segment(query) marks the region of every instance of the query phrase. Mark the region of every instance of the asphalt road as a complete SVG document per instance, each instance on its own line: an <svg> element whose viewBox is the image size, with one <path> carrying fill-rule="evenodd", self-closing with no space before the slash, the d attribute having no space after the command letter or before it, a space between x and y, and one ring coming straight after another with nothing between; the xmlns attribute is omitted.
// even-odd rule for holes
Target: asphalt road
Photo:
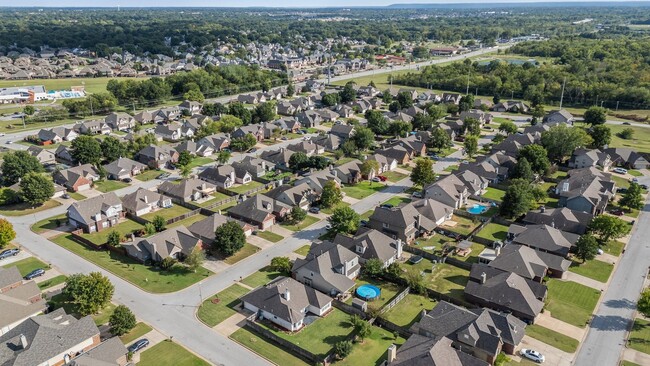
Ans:
<svg viewBox="0 0 650 366"><path fill-rule="evenodd" d="M643 286L650 264L650 213L650 198L648 200L634 227L632 236L607 288L591 322L587 336L583 342L575 361L576 366L589 366L593 365L606 366L617 366L625 345L625 339L628 331L631 327L636 313L636 303ZM644 184L650 184L650 177L638 178Z"/></svg>

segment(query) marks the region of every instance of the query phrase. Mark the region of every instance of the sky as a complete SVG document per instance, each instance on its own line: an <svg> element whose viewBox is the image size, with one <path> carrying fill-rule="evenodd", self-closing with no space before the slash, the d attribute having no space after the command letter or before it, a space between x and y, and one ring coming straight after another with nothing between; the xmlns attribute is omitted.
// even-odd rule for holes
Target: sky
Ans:
<svg viewBox="0 0 650 366"><path fill-rule="evenodd" d="M382 6L400 3L423 3L427 4L436 3L483 3L485 0L313 0L309 1L287 0L165 0L48 0L23 0L19 2L9 2L4 5L2 0L0 6L9 6L78 7L127 7L254 7L258 6L267 7L334 7L357 6ZM568 2L565 0L548 0L544 1L534 0L492 0L496 3L549 2ZM618 0L568 0L572 2L616 1Z"/></svg>

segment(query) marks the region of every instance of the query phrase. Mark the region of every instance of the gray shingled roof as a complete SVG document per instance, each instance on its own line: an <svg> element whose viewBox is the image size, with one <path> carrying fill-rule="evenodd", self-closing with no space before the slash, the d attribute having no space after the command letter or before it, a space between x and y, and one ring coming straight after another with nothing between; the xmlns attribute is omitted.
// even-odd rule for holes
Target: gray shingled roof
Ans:
<svg viewBox="0 0 650 366"><path fill-rule="evenodd" d="M471 355L460 351L452 347L452 340L445 337L428 338L417 334L413 334L398 350L396 359L389 364L392 366L489 366L490 364Z"/></svg>
<svg viewBox="0 0 650 366"><path fill-rule="evenodd" d="M292 273L304 268L315 273L319 273L328 283L342 293L347 291L355 285L355 281L349 278L344 274L336 271L342 266L356 257L358 257L355 253L340 245L328 243L318 244L312 243L310 250L305 259L296 259L292 268Z"/></svg>
<svg viewBox="0 0 650 366"><path fill-rule="evenodd" d="M361 257L367 259L377 258L384 262L397 255L396 242L397 241L376 230L362 227L358 230L356 235L351 237L338 233L332 243L343 245L342 246L356 253L355 247L359 246L367 248Z"/></svg>
<svg viewBox="0 0 650 366"><path fill-rule="evenodd" d="M559 272L564 272L568 270L571 262L560 256L536 250L525 246L513 244L501 249L499 256L490 263L489 266L495 268L515 273L527 279L543 278L546 274L547 269Z"/></svg>

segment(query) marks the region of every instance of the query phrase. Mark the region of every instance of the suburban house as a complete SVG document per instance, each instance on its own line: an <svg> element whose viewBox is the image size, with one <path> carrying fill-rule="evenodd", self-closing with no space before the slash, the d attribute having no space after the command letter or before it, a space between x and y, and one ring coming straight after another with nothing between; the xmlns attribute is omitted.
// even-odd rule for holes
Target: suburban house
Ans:
<svg viewBox="0 0 650 366"><path fill-rule="evenodd" d="M266 161L271 163L273 165L278 168L282 168L289 169L290 167L290 158L295 152L290 150L283 147L277 150L265 150L260 154L260 158Z"/></svg>
<svg viewBox="0 0 650 366"><path fill-rule="evenodd" d="M207 136L201 139L197 143L198 145L210 147L213 151L217 152L227 148L230 146L230 138L227 134L223 133L218 133L220 134L215 134Z"/></svg>
<svg viewBox="0 0 650 366"><path fill-rule="evenodd" d="M59 145L55 151L55 160L58 162L65 164L71 165L75 165L76 163L76 159L72 156L71 149L68 147L64 145Z"/></svg>
<svg viewBox="0 0 650 366"><path fill-rule="evenodd" d="M55 164L55 153L50 150L41 148L36 146L31 146L26 150L30 155L34 157L43 165Z"/></svg>
<svg viewBox="0 0 650 366"><path fill-rule="evenodd" d="M525 146L535 143L537 140L534 134L524 132L523 134L512 134L507 136L503 141L496 145L492 146L491 153L500 152L505 154L516 158L519 154L519 150Z"/></svg>
<svg viewBox="0 0 650 366"><path fill-rule="evenodd" d="M80 354L72 361L78 366L112 365L123 366L127 365L128 350L122 342L119 337L113 337L101 343L95 347Z"/></svg>
<svg viewBox="0 0 650 366"><path fill-rule="evenodd" d="M394 239L376 230L367 228L361 227L354 236L350 236L338 233L332 242L340 245L359 255L361 265L370 259L379 259L383 264L385 268L400 258L402 254L403 244L400 239Z"/></svg>
<svg viewBox="0 0 650 366"><path fill-rule="evenodd" d="M156 126L154 132L156 135L162 137L163 140L168 141L174 142L179 141L185 137L191 137L195 134L191 129L185 128L179 123L168 123L170 124L158 125Z"/></svg>
<svg viewBox="0 0 650 366"><path fill-rule="evenodd" d="M173 206L171 199L158 193L140 187L137 191L126 195L122 197L122 206L125 211L130 214L139 217L155 211L161 208L168 208Z"/></svg>
<svg viewBox="0 0 650 366"><path fill-rule="evenodd" d="M527 213L523 219L524 224L540 224L547 225L566 232L581 235L586 233L589 224L594 216L590 213L579 211L575 211L565 207L559 208L548 208L542 207L538 210L532 210Z"/></svg>
<svg viewBox="0 0 650 366"><path fill-rule="evenodd" d="M108 179L120 180L133 177L141 173L148 168L146 165L135 161L128 158L122 158L122 157L104 166L105 171L106 170Z"/></svg>
<svg viewBox="0 0 650 366"><path fill-rule="evenodd" d="M242 138L249 134L253 136L257 141L262 141L264 138L264 134L262 125L258 124L251 124L246 126L242 126L233 131L231 135L232 139L238 138Z"/></svg>
<svg viewBox="0 0 650 366"><path fill-rule="evenodd" d="M53 179L55 183L63 186L67 189L74 192L89 190L91 187L93 182L100 178L99 174L91 164L85 164L62 170L55 171L53 175Z"/></svg>
<svg viewBox="0 0 650 366"><path fill-rule="evenodd" d="M184 202L198 201L210 196L217 190L215 185L199 179L192 178L182 180L180 183L165 182L158 187L158 192L179 201Z"/></svg>
<svg viewBox="0 0 650 366"><path fill-rule="evenodd" d="M123 246L126 250L128 255L140 261L145 262L150 261L159 262L168 257L181 260L190 255L195 248L202 249L202 243L201 239L194 237L190 231L184 226L179 226L174 228L170 228L146 238L138 239L137 241L123 244Z"/></svg>
<svg viewBox="0 0 650 366"><path fill-rule="evenodd" d="M189 226L188 229L194 236L202 240L203 243L210 244L216 240L215 233L216 229L228 222L233 221L238 223L244 231L244 233L247 237L251 235L255 228L255 227L251 225L217 213L214 213L208 217Z"/></svg>
<svg viewBox="0 0 650 366"><path fill-rule="evenodd" d="M354 131L354 126L345 124L338 124L338 123L333 125L330 131L330 134L335 135L339 137L344 140L347 140L351 138L354 134L355 130Z"/></svg>
<svg viewBox="0 0 650 366"><path fill-rule="evenodd" d="M227 211L230 216L245 222L257 226L260 230L264 230L274 225L277 219L282 219L292 210L290 206L266 196L259 194L247 199Z"/></svg>
<svg viewBox="0 0 650 366"><path fill-rule="evenodd" d="M462 95L457 93L443 93L442 98L442 102L445 103L449 103L458 105L460 102L461 97L462 99Z"/></svg>
<svg viewBox="0 0 650 366"><path fill-rule="evenodd" d="M193 115L201 112L202 107L203 107L201 103L196 101L192 101L186 100L179 104L179 109L189 114L189 115Z"/></svg>
<svg viewBox="0 0 650 366"><path fill-rule="evenodd" d="M135 126L136 120L131 116L125 113L114 112L105 117L104 121L108 126L114 130L119 131L125 131L131 129Z"/></svg>
<svg viewBox="0 0 650 366"><path fill-rule="evenodd" d="M454 210L453 207L447 205L439 201L432 199L424 198L410 203L418 212L422 217L425 217L431 221L437 226L441 225L447 221L452 219L453 214Z"/></svg>
<svg viewBox="0 0 650 366"><path fill-rule="evenodd" d="M465 205L470 194L464 182L455 175L451 174L438 180L425 188L425 198L429 198L443 203L456 209L460 209Z"/></svg>
<svg viewBox="0 0 650 366"><path fill-rule="evenodd" d="M253 178L258 178L263 176L276 167L271 163L262 159L250 156L246 156L245 158L240 161L233 162L231 165L235 169L237 177L244 177L247 171Z"/></svg>
<svg viewBox="0 0 650 366"><path fill-rule="evenodd" d="M302 141L295 144L288 145L286 149L296 152L300 152L304 153L308 156L323 154L325 150L322 146L316 144L310 141Z"/></svg>
<svg viewBox="0 0 650 366"><path fill-rule="evenodd" d="M355 159L349 162L343 164L339 166L333 168L333 171L343 184L357 184L364 178L361 172L361 162ZM377 174L372 170L365 179L371 179Z"/></svg>
<svg viewBox="0 0 650 366"><path fill-rule="evenodd" d="M68 364L77 355L100 345L100 333L92 318L88 316L78 319L68 314L61 308L49 313L29 318L4 334L0 338L0 364L5 365L59 365Z"/></svg>
<svg viewBox="0 0 650 366"><path fill-rule="evenodd" d="M313 191L316 195L320 195L322 193L324 185L329 181L333 181L337 186L341 187L341 179L337 176L333 170L326 169L319 171L313 172L297 180L294 184L297 185L305 183L310 186Z"/></svg>
<svg viewBox="0 0 650 366"><path fill-rule="evenodd" d="M306 128L313 128L319 126L323 122L323 118L318 111L310 110L305 110L296 114L296 118L299 123ZM294 104L294 107L299 108L303 107L296 107Z"/></svg>
<svg viewBox="0 0 650 366"><path fill-rule="evenodd" d="M121 201L114 192L109 192L74 203L69 206L67 210L67 216L69 224L77 228L81 229L86 233L98 232L110 227L117 225L119 220L123 217Z"/></svg>
<svg viewBox="0 0 650 366"><path fill-rule="evenodd" d="M375 153L386 157L395 160L398 164L403 165L407 164L412 158L413 156L408 149L403 146L398 145L396 146L389 147L385 149L376 149Z"/></svg>
<svg viewBox="0 0 650 366"><path fill-rule="evenodd" d="M331 134L327 134L323 135L320 135L312 138L311 141L316 144L323 147L325 151L332 152L338 150L343 142L341 137Z"/></svg>
<svg viewBox="0 0 650 366"><path fill-rule="evenodd" d="M549 276L559 278L563 278L572 262L563 257L521 245L507 245L503 248L496 246L496 258L487 264L491 267L496 268L501 270L515 273L527 279L542 283L545 276Z"/></svg>
<svg viewBox="0 0 650 366"><path fill-rule="evenodd" d="M91 120L89 121L84 121L80 123L75 124L73 128L77 133L87 135L94 135L99 134L104 135L108 135L112 132L112 128L106 123L102 120Z"/></svg>
<svg viewBox="0 0 650 366"><path fill-rule="evenodd" d="M265 101L260 101L257 96L258 95L253 94L247 95L249 94L241 94L237 96L237 101L241 103L248 104L256 104Z"/></svg>
<svg viewBox="0 0 650 366"><path fill-rule="evenodd" d="M244 175L238 177L236 174L236 170L230 165L220 165L207 168L198 174L198 178L222 188L227 189L231 187L236 183L244 184L248 183L252 180L252 176L246 171L240 171L240 173Z"/></svg>
<svg viewBox="0 0 650 366"><path fill-rule="evenodd" d="M491 110L498 112L504 112L523 113L527 112L530 108L529 106L520 101L506 101L495 104Z"/></svg>
<svg viewBox="0 0 650 366"><path fill-rule="evenodd" d="M588 168L574 169L568 172L568 177L557 184L555 193L559 195L558 207L566 207L573 210L586 212L595 215L605 212L608 203L614 196L616 192L616 184L611 178L611 174L602 172L593 167Z"/></svg>
<svg viewBox="0 0 650 366"><path fill-rule="evenodd" d="M507 240L515 244L527 246L537 250L546 252L565 257L567 257L571 249L576 243L580 236L576 234L565 232L550 226L542 224L538 225L521 226L516 224L511 224L508 230Z"/></svg>
<svg viewBox="0 0 650 366"><path fill-rule="evenodd" d="M68 128L61 126L48 129L41 129L38 133L38 137L41 142L41 144L46 145L60 143L64 141L72 141L77 138L79 134L71 128Z"/></svg>
<svg viewBox="0 0 650 366"><path fill-rule="evenodd" d="M514 273L479 264L473 264L470 273L470 278L464 290L464 296L467 301L476 305L492 309L501 312L507 312L527 323L532 324L543 308L547 293L547 287L537 282L526 279Z"/></svg>
<svg viewBox="0 0 650 366"><path fill-rule="evenodd" d="M613 165L618 165L623 166L629 169L647 169L650 165L648 161L644 156L633 150L628 148L622 148L612 148L604 149L604 153L608 154L611 158Z"/></svg>
<svg viewBox="0 0 650 366"><path fill-rule="evenodd" d="M525 334L526 323L512 315L488 309L479 308L469 309L443 301L441 301L430 311L422 316L418 323L414 325L413 329L417 329L417 334L430 338L441 337L446 337L452 340L452 346L486 362L493 364L497 356L502 352L510 355L515 354L517 346L521 343Z"/></svg>
<svg viewBox="0 0 650 366"><path fill-rule="evenodd" d="M453 342L451 339L444 337L437 337L433 338L422 336L418 334L413 334L397 350L395 345L391 345L388 350L388 366L409 366L420 365L443 366L489 366L490 364L467 353L463 352L452 346Z"/></svg>
<svg viewBox="0 0 650 366"><path fill-rule="evenodd" d="M34 281L29 281L23 282L23 277L16 266L5 268L0 268L0 337L29 318L45 312L48 307L45 300L41 295L41 291Z"/></svg>
<svg viewBox="0 0 650 366"><path fill-rule="evenodd" d="M378 153L366 156L368 160L372 160L376 161L379 165L378 174L381 174L385 172L394 170L398 164L397 160L383 155Z"/></svg>
<svg viewBox="0 0 650 366"><path fill-rule="evenodd" d="M543 123L564 123L572 125L575 120L574 116L566 110L563 109L551 111L543 117Z"/></svg>
<svg viewBox="0 0 650 366"><path fill-rule="evenodd" d="M288 116L292 116L299 112L298 108L297 108L290 103L286 102L282 102L277 104L277 113L280 115Z"/></svg>
<svg viewBox="0 0 650 366"><path fill-rule="evenodd" d="M176 146L175 149L180 153L186 151L191 154L198 156L206 157L211 156L214 152L214 148L213 148L207 144L200 144L194 141L190 140L186 140Z"/></svg>
<svg viewBox="0 0 650 366"><path fill-rule="evenodd" d="M488 187L489 181L485 178L481 176L470 170L462 170L454 174L464 183L467 188L468 192L472 196L479 197L485 193Z"/></svg>
<svg viewBox="0 0 650 366"><path fill-rule="evenodd" d="M176 150L168 146L161 146L151 145L144 148L138 152L137 157L138 161L149 166L152 169L159 169L164 167L170 164L176 164L178 160L179 154Z"/></svg>
<svg viewBox="0 0 650 366"><path fill-rule="evenodd" d="M342 294L347 293L355 284L355 280L358 276L360 272L359 256L343 246L329 242L325 242L321 244L312 243L310 250L304 260L299 258L294 261L292 269L292 277L296 280L323 293L328 294L333 297Z"/></svg>
<svg viewBox="0 0 650 366"><path fill-rule="evenodd" d="M577 169L593 167L600 167L605 173L609 170L612 164L610 157L608 154L598 149L576 149L573 153L568 163L569 168Z"/></svg>
<svg viewBox="0 0 650 366"><path fill-rule="evenodd" d="M467 170L472 172L488 181L488 183L498 184L506 180L509 176L509 172L513 170L516 164L516 159L513 157L499 152L497 152L485 157L477 159L477 162L466 164L462 164L459 169L459 171Z"/></svg>
<svg viewBox="0 0 650 366"><path fill-rule="evenodd" d="M317 316L324 316L331 308L332 298L320 292L289 277L278 277L268 284L258 288L245 295L241 298L244 308L257 314L257 316L267 320L289 331L296 331L301 329L304 325L305 317L309 314L313 314Z"/></svg>
<svg viewBox="0 0 650 366"><path fill-rule="evenodd" d="M407 243L411 243L416 238L423 234L431 233L437 227L436 223L418 211L412 203L396 207L391 208L383 207L376 207L373 213L369 218L368 227L381 232L395 239L399 239Z"/></svg>
<svg viewBox="0 0 650 366"><path fill-rule="evenodd" d="M296 185L282 185L267 192L264 195L291 207L297 206L304 210L308 210L309 204L316 200L313 196L311 187L307 184L303 183Z"/></svg>
<svg viewBox="0 0 650 366"><path fill-rule="evenodd" d="M466 118L473 118L477 120L482 127L483 124L490 123L492 120L492 115L481 110L477 109L469 109L471 110L461 112L459 117L461 121L465 121Z"/></svg>

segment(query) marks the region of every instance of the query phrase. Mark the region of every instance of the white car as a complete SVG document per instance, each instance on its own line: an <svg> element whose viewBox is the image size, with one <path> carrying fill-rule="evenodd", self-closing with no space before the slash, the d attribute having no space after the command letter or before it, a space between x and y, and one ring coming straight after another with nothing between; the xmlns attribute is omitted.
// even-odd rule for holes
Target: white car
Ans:
<svg viewBox="0 0 650 366"><path fill-rule="evenodd" d="M620 174L627 174L627 170L623 168L618 167L614 169L613 168L613 172Z"/></svg>
<svg viewBox="0 0 650 366"><path fill-rule="evenodd" d="M529 349L522 349L520 352L521 356L533 361L537 363L543 363L545 360L545 356L540 353L536 351Z"/></svg>
<svg viewBox="0 0 650 366"><path fill-rule="evenodd" d="M600 255L604 254L604 251L603 250L599 248L598 250L597 248L597 254Z"/></svg>

